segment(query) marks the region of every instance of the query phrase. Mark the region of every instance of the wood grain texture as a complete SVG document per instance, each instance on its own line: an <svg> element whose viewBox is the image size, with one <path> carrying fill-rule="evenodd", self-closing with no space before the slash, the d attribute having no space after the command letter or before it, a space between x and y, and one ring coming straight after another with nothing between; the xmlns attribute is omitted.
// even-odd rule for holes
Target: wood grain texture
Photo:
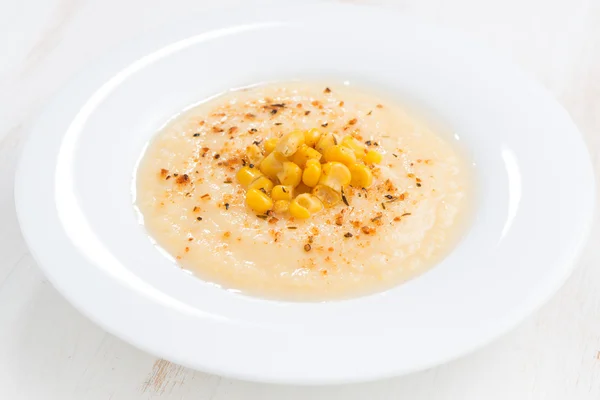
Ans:
<svg viewBox="0 0 600 400"><path fill-rule="evenodd" d="M596 400L600 398L600 233L598 217L589 242L578 263L578 269L555 297L514 331L489 346L454 362L417 374L374 383L320 388L265 385L234 381L183 368L140 351L101 330L71 307L48 283L29 254L18 228L13 200L15 162L32 120L49 96L82 67L123 40L174 20L224 3L234 5L245 1L174 0L168 1L23 0L19 2L0 2L0 101L0 311L0 399L22 400L41 399L120 399L285 400L320 399L502 400L506 399L557 400ZM344 2L374 4L464 31L515 60L531 75L543 83L569 111L588 143L596 171L600 174L600 2L596 0L516 0L494 1L460 0L348 0Z"/></svg>

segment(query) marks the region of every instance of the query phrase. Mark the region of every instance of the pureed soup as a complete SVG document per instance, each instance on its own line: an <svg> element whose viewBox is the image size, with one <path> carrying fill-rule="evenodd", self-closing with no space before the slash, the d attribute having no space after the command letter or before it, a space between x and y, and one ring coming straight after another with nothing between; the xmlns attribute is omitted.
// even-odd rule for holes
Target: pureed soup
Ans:
<svg viewBox="0 0 600 400"><path fill-rule="evenodd" d="M265 85L229 92L183 112L166 125L149 144L137 172L136 202L147 230L157 243L174 257L179 265L207 281L257 296L293 300L320 300L352 297L390 288L428 269L449 253L461 234L469 191L468 166L453 146L397 105L348 86L291 82Z"/></svg>

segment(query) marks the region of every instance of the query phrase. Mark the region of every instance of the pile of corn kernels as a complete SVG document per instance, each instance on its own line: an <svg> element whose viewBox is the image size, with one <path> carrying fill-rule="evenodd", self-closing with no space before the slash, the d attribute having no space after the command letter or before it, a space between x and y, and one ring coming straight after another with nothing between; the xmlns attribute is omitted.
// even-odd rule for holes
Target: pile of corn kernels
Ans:
<svg viewBox="0 0 600 400"><path fill-rule="evenodd" d="M357 140L351 136L344 136L340 141L333 133L322 133L317 128L306 131L293 131L280 138L267 139L261 145L256 143L246 148L246 154L251 163L241 168L236 175L238 182L247 189L246 196L246 204L256 213L262 215L272 212L282 215L288 214L292 217L305 220L325 208L333 207L344 199L344 187L349 185L356 188L367 188L373 184L372 166L381 162L382 156L379 152L366 148Z"/></svg>

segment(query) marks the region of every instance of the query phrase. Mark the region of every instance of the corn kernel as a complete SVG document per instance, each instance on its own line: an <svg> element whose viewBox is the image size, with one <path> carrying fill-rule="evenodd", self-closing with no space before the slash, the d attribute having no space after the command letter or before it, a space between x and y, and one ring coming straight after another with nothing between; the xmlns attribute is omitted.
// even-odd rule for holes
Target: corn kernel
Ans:
<svg viewBox="0 0 600 400"><path fill-rule="evenodd" d="M249 189L246 194L246 204L255 212L259 214L263 214L270 210L273 206L273 201L268 195L257 189Z"/></svg>
<svg viewBox="0 0 600 400"><path fill-rule="evenodd" d="M288 201L292 200L293 196L293 187L291 186L277 185L272 189L271 196L274 201L283 200L288 200Z"/></svg>
<svg viewBox="0 0 600 400"><path fill-rule="evenodd" d="M291 216L296 218L303 219L307 219L311 216L310 211L298 203L296 199L295 199L290 202L289 207L289 212Z"/></svg>
<svg viewBox="0 0 600 400"><path fill-rule="evenodd" d="M313 195L308 193L306 193L296 197L295 200L296 202L308 210L312 214L319 212L323 209L323 205L320 200Z"/></svg>
<svg viewBox="0 0 600 400"><path fill-rule="evenodd" d="M274 150L281 153L285 156L288 157L295 153L302 144L304 144L304 133L301 131L293 131L282 137L277 144Z"/></svg>
<svg viewBox="0 0 600 400"><path fill-rule="evenodd" d="M319 212L323 207L323 205L319 199L309 193L305 193L298 196L290 203L289 210L290 214L294 217L304 219L309 218L311 214Z"/></svg>
<svg viewBox="0 0 600 400"><path fill-rule="evenodd" d="M248 186L248 189L255 189L259 190L263 189L264 191L268 193L272 190L274 185L272 181L266 177L265 176L261 176L257 178Z"/></svg>
<svg viewBox="0 0 600 400"><path fill-rule="evenodd" d="M282 170L277 173L277 177L282 185L290 186L295 187L301 182L302 176L302 170L299 166L292 162L287 161L283 163Z"/></svg>
<svg viewBox="0 0 600 400"><path fill-rule="evenodd" d="M321 135L321 133L317 128L313 128L307 131L306 131L304 136L305 138L305 144L311 147L315 147Z"/></svg>
<svg viewBox="0 0 600 400"><path fill-rule="evenodd" d="M373 180L373 176L371 170L365 165L360 163L356 163L348 167L351 173L351 180L350 185L354 187L361 188L367 188L371 186Z"/></svg>
<svg viewBox="0 0 600 400"><path fill-rule="evenodd" d="M335 137L332 133L326 133L321 135L315 146L316 150L323 154L326 149L337 144L337 141Z"/></svg>
<svg viewBox="0 0 600 400"><path fill-rule="evenodd" d="M256 144L252 144L246 148L246 155L250 163L257 164L263 159L263 155L261 150Z"/></svg>
<svg viewBox="0 0 600 400"><path fill-rule="evenodd" d="M274 151L275 148L279 140L277 139L279 138L269 138L271 139L267 139L264 143L264 148L266 156L267 155Z"/></svg>
<svg viewBox="0 0 600 400"><path fill-rule="evenodd" d="M282 214L286 213L289 209L290 203L290 201L284 200L278 200L274 202L273 210L275 213Z"/></svg>
<svg viewBox="0 0 600 400"><path fill-rule="evenodd" d="M349 184L351 180L351 175L349 169L344 164L337 162L329 162L322 165L322 173L320 178L319 183L330 187L336 191L341 192L342 187Z"/></svg>
<svg viewBox="0 0 600 400"><path fill-rule="evenodd" d="M326 208L332 207L341 201L341 197L340 193L329 187L324 185L318 185L313 189L312 194L316 197L323 203Z"/></svg>
<svg viewBox="0 0 600 400"><path fill-rule="evenodd" d="M293 155L290 160L292 161L302 168L306 167L305 166L307 161L311 159L320 160L322 156L318 151L313 148L303 144Z"/></svg>
<svg viewBox="0 0 600 400"><path fill-rule="evenodd" d="M346 136L341 140L341 145L346 147L352 149L354 153L357 160L361 160L365 157L366 151L365 147L361 144L358 140L351 136Z"/></svg>
<svg viewBox="0 0 600 400"><path fill-rule="evenodd" d="M302 177L302 181L306 186L310 187L314 187L318 182L321 176L322 167L319 161L314 159L312 159L307 161Z"/></svg>
<svg viewBox="0 0 600 400"><path fill-rule="evenodd" d="M344 164L352 164L356 162L356 157L353 150L347 147L340 145L334 145L326 148L323 155L326 161L330 162L335 161L340 162Z"/></svg>
<svg viewBox="0 0 600 400"><path fill-rule="evenodd" d="M374 150L368 150L368 151L364 159L364 162L368 164L377 164L381 162L383 158L382 154Z"/></svg>
<svg viewBox="0 0 600 400"><path fill-rule="evenodd" d="M276 178L278 173L283 169L283 163L286 159L282 154L276 151L272 151L267 157L265 157L262 161L259 166L260 171L269 178L274 179Z"/></svg>
<svg viewBox="0 0 600 400"><path fill-rule="evenodd" d="M263 174L257 169L246 166L241 168L236 174L236 178L241 185L247 186L251 183L257 178Z"/></svg>

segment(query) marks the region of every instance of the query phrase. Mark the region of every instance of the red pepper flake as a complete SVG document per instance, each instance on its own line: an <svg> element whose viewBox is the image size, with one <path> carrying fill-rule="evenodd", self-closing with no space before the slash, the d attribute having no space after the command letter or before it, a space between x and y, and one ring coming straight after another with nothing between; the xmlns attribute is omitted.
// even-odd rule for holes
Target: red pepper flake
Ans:
<svg viewBox="0 0 600 400"><path fill-rule="evenodd" d="M233 126L228 129L228 134L232 134L238 131L238 127L237 126Z"/></svg>
<svg viewBox="0 0 600 400"><path fill-rule="evenodd" d="M417 188L418 187L421 187L423 185L420 183L416 183Z"/></svg>
<svg viewBox="0 0 600 400"><path fill-rule="evenodd" d="M384 107L383 106L382 104L377 104L376 107L380 109Z"/></svg>
<svg viewBox="0 0 600 400"><path fill-rule="evenodd" d="M203 195L199 198L206 200L210 200L210 194L207 193Z"/></svg>
<svg viewBox="0 0 600 400"><path fill-rule="evenodd" d="M375 229L367 226L363 226L361 229L362 232L368 235L375 233Z"/></svg>
<svg viewBox="0 0 600 400"><path fill-rule="evenodd" d="M340 107L343 107L345 103L343 102L345 101L340 101L339 104Z"/></svg>
<svg viewBox="0 0 600 400"><path fill-rule="evenodd" d="M307 116L312 112L310 110L306 110L308 111L305 111L304 115Z"/></svg>
<svg viewBox="0 0 600 400"><path fill-rule="evenodd" d="M345 238L349 238L353 237L353 234L349 232L345 233L344 236Z"/></svg>
<svg viewBox="0 0 600 400"><path fill-rule="evenodd" d="M168 175L165 179L165 180L169 180L171 177L171 175Z"/></svg>
<svg viewBox="0 0 600 400"><path fill-rule="evenodd" d="M219 159L220 157L220 153L219 155L218 153L214 155L214 159Z"/></svg>
<svg viewBox="0 0 600 400"><path fill-rule="evenodd" d="M246 115L245 113L245 118L249 119L253 119L256 118L256 115L255 115L251 113L247 113Z"/></svg>
<svg viewBox="0 0 600 400"><path fill-rule="evenodd" d="M231 232L227 231L222 235L226 238L229 238L231 236Z"/></svg>
<svg viewBox="0 0 600 400"><path fill-rule="evenodd" d="M273 217L269 219L268 223L270 224L274 224L279 221L279 219L274 217Z"/></svg>
<svg viewBox="0 0 600 400"><path fill-rule="evenodd" d="M194 132L193 137L199 137L200 135L200 133L195 133Z"/></svg>
<svg viewBox="0 0 600 400"><path fill-rule="evenodd" d="M190 180L188 175L186 174L182 174L184 175L179 176L176 181L177 184L187 184Z"/></svg>
<svg viewBox="0 0 600 400"><path fill-rule="evenodd" d="M358 122L357 118L354 118L349 121L348 122L349 125L354 125Z"/></svg>
<svg viewBox="0 0 600 400"><path fill-rule="evenodd" d="M163 169L160 170L160 176L163 177L167 175L169 171L168 170L163 168Z"/></svg>
<svg viewBox="0 0 600 400"><path fill-rule="evenodd" d="M309 244L305 244L303 248L304 248L304 251L309 252L311 249L311 245Z"/></svg>
<svg viewBox="0 0 600 400"><path fill-rule="evenodd" d="M190 248L189 250L189 247L185 247L185 251L186 253L189 252Z"/></svg>
<svg viewBox="0 0 600 400"><path fill-rule="evenodd" d="M334 248L333 247L329 247L328 250L329 252L333 252L334 250Z"/></svg>
<svg viewBox="0 0 600 400"><path fill-rule="evenodd" d="M335 224L338 226L342 226L343 224L343 216L341 215L337 215L335 220Z"/></svg>
<svg viewBox="0 0 600 400"><path fill-rule="evenodd" d="M220 133L224 131L224 129L218 126L214 126L210 129L215 133Z"/></svg>
<svg viewBox="0 0 600 400"><path fill-rule="evenodd" d="M198 217L196 218L198 221L202 221L204 219L202 217Z"/></svg>
<svg viewBox="0 0 600 400"><path fill-rule="evenodd" d="M188 239L189 243L190 242L194 240L194 239L195 238L191 237L189 238Z"/></svg>
<svg viewBox="0 0 600 400"><path fill-rule="evenodd" d="M407 216L413 215L410 213L405 213L401 215L402 217Z"/></svg>
<svg viewBox="0 0 600 400"><path fill-rule="evenodd" d="M232 183L232 179L230 178L225 178L227 179L223 182L226 184L230 184Z"/></svg>
<svg viewBox="0 0 600 400"><path fill-rule="evenodd" d="M328 122L326 122L320 125L323 127L327 127L328 126Z"/></svg>
<svg viewBox="0 0 600 400"><path fill-rule="evenodd" d="M324 91L324 93L331 93L331 89L328 87L326 87Z"/></svg>

